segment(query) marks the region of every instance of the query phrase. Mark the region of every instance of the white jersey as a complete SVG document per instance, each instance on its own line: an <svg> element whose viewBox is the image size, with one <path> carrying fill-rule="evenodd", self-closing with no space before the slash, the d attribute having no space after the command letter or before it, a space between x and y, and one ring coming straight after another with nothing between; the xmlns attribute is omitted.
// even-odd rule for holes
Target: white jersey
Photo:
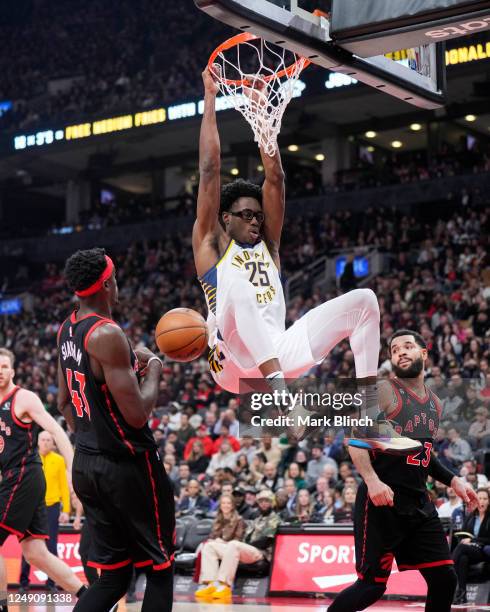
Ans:
<svg viewBox="0 0 490 612"><path fill-rule="evenodd" d="M223 340L222 336L219 332L219 322L222 318L227 308L227 295L237 274L248 280L255 288L256 298L260 314L270 331L271 339L275 339L285 331L286 306L279 271L274 263L267 247L263 240L254 245L241 244L232 239L220 260L199 279L205 293L208 309L209 346L214 347L218 339Z"/></svg>

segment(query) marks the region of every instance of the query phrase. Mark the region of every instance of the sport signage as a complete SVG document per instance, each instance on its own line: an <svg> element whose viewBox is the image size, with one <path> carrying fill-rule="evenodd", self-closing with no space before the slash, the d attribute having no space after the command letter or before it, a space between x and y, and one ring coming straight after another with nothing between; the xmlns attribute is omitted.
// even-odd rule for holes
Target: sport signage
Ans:
<svg viewBox="0 0 490 612"><path fill-rule="evenodd" d="M300 534L278 534L276 538L270 584L270 593L277 595L281 593L337 593L357 580L355 565L354 538L352 534L302 533ZM413 596L425 596L427 589L426 583L418 571L405 571L400 573L394 563L386 591L386 595Z"/></svg>

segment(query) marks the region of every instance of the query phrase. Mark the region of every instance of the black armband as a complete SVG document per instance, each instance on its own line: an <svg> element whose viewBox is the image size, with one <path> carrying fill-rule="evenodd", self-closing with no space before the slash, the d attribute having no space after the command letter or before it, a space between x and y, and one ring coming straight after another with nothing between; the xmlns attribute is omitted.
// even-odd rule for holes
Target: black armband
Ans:
<svg viewBox="0 0 490 612"><path fill-rule="evenodd" d="M432 453L428 471L429 475L446 486L450 486L451 482L453 478L456 474L442 464L438 458Z"/></svg>

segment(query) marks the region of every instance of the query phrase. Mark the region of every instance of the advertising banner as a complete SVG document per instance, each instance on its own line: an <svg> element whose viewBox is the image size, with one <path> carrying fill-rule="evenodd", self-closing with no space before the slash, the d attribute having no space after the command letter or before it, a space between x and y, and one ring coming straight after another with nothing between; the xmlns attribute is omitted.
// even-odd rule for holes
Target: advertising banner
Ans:
<svg viewBox="0 0 490 612"><path fill-rule="evenodd" d="M270 594L278 594L282 592L305 593L336 593L357 580L355 566L354 539L352 534L279 534L276 539L270 585ZM413 596L425 596L427 588L424 580L418 571L409 571L399 572L395 563L387 586L386 595Z"/></svg>

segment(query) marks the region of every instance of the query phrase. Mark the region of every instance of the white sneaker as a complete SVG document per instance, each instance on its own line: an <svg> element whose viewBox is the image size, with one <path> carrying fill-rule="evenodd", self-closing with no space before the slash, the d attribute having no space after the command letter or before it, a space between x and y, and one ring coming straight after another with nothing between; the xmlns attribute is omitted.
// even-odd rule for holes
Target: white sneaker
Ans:
<svg viewBox="0 0 490 612"><path fill-rule="evenodd" d="M422 446L421 442L401 435L396 432L389 421L378 421L375 426L359 429L354 427L352 431L353 437L348 439L348 445L354 447L370 450L377 450L388 454L399 455L408 455L422 450Z"/></svg>

